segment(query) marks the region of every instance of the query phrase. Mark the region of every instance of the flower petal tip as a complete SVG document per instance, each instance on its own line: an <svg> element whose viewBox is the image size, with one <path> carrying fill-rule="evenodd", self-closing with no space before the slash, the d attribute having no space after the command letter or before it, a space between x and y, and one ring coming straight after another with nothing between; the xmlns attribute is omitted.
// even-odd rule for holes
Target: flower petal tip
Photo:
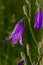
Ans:
<svg viewBox="0 0 43 65"><path fill-rule="evenodd" d="M23 46L23 44L19 44L22 46Z"/></svg>
<svg viewBox="0 0 43 65"><path fill-rule="evenodd" d="M6 40L8 40L7 36L5 39Z"/></svg>
<svg viewBox="0 0 43 65"><path fill-rule="evenodd" d="M10 36L6 37L6 40L9 40L10 38Z"/></svg>

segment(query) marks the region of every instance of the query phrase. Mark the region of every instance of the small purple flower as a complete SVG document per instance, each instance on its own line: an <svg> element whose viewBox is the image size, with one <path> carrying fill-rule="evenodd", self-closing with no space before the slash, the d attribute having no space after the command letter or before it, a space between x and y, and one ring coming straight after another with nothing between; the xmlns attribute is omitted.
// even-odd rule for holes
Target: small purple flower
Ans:
<svg viewBox="0 0 43 65"><path fill-rule="evenodd" d="M20 60L17 64L18 65L23 65L24 64L24 60Z"/></svg>
<svg viewBox="0 0 43 65"><path fill-rule="evenodd" d="M24 45L22 43L22 36L24 29L24 21L22 20L20 20L16 25L14 29L11 34L7 37L6 36L6 40L8 40L12 39L12 43L15 44L16 44L19 39L20 45Z"/></svg>
<svg viewBox="0 0 43 65"><path fill-rule="evenodd" d="M34 23L34 28L39 29L43 28L42 27L42 13L41 9L37 9L39 10L36 12Z"/></svg>

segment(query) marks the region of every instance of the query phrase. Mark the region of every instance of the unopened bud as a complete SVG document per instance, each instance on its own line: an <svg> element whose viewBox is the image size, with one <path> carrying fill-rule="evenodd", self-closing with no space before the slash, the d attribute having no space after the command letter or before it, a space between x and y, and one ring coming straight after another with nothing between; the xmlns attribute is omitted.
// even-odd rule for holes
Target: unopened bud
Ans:
<svg viewBox="0 0 43 65"><path fill-rule="evenodd" d="M42 44L43 43L39 42L38 47L38 53L40 54L42 46Z"/></svg>
<svg viewBox="0 0 43 65"><path fill-rule="evenodd" d="M31 54L29 52L29 44L27 44L27 55Z"/></svg>
<svg viewBox="0 0 43 65"><path fill-rule="evenodd" d="M25 15L27 16L28 13L27 8L24 4L23 6L23 10Z"/></svg>
<svg viewBox="0 0 43 65"><path fill-rule="evenodd" d="M42 48L42 44L43 43L39 42L38 47L41 48Z"/></svg>
<svg viewBox="0 0 43 65"><path fill-rule="evenodd" d="M38 4L38 0L36 0L36 4L38 7L39 2Z"/></svg>
<svg viewBox="0 0 43 65"><path fill-rule="evenodd" d="M27 44L27 50L29 50L29 44Z"/></svg>
<svg viewBox="0 0 43 65"><path fill-rule="evenodd" d="M26 58L24 52L21 52L21 56L24 61L24 65L28 65L27 64Z"/></svg>
<svg viewBox="0 0 43 65"><path fill-rule="evenodd" d="M42 46L43 44L43 37L42 39Z"/></svg>
<svg viewBox="0 0 43 65"><path fill-rule="evenodd" d="M24 52L22 52L20 53L23 60L25 60L25 56Z"/></svg>

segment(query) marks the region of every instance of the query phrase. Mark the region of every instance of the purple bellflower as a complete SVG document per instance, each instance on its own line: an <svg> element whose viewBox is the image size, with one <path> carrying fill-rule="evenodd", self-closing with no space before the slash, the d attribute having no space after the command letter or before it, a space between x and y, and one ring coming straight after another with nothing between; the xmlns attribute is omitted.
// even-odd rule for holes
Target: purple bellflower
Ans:
<svg viewBox="0 0 43 65"><path fill-rule="evenodd" d="M36 12L34 23L34 28L39 29L43 28L42 27L42 13L41 9L37 9L39 10Z"/></svg>
<svg viewBox="0 0 43 65"><path fill-rule="evenodd" d="M16 44L19 39L19 41L20 45L24 45L22 43L22 36L24 29L24 21L22 20L20 20L16 25L14 29L11 34L7 37L6 36L6 40L8 40L12 39L12 43L15 44Z"/></svg>
<svg viewBox="0 0 43 65"><path fill-rule="evenodd" d="M24 60L20 60L17 64L18 65L23 65L24 64Z"/></svg>

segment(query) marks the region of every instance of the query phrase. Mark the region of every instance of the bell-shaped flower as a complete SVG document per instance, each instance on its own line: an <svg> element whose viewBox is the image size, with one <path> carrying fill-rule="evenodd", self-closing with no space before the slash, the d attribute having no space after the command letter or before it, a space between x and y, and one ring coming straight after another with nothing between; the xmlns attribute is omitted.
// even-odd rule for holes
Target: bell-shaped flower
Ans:
<svg viewBox="0 0 43 65"><path fill-rule="evenodd" d="M37 29L41 29L42 27L42 13L41 9L38 8L38 11L36 13L34 23L34 28Z"/></svg>
<svg viewBox="0 0 43 65"><path fill-rule="evenodd" d="M12 39L12 43L15 44L16 44L19 39L19 41L20 45L24 45L22 43L22 36L24 29L24 21L22 20L20 20L16 25L14 29L11 34L7 37L6 36L6 40L8 40Z"/></svg>
<svg viewBox="0 0 43 65"><path fill-rule="evenodd" d="M24 64L24 60L20 60L17 64L18 65L23 65Z"/></svg>

